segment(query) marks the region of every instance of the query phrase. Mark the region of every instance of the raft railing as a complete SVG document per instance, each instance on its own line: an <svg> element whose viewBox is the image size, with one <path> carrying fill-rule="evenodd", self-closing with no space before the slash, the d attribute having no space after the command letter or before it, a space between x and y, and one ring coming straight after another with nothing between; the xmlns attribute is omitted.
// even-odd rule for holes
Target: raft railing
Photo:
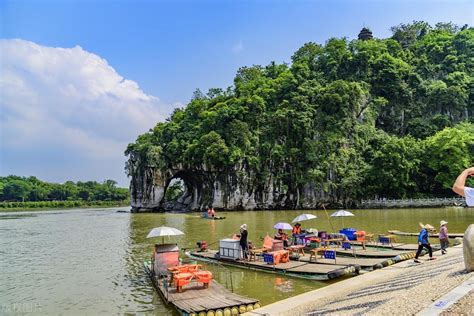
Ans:
<svg viewBox="0 0 474 316"><path fill-rule="evenodd" d="M224 273L220 273L223 274L225 278L225 283L221 282L223 281L221 279L219 283L223 285L233 293L234 292L233 283L233 276L232 271L220 263L218 262L210 261L206 261L206 265L209 265L214 267L214 271L220 269Z"/></svg>
<svg viewBox="0 0 474 316"><path fill-rule="evenodd" d="M154 273L152 274L154 278L153 282L152 282L158 293L162 293L162 294L165 298L167 302L168 300L168 290L170 279L169 281L170 276L169 273L167 273L159 271L155 271L154 267L154 263L155 262L151 261L150 271ZM161 283L165 291L160 291L157 287L161 286Z"/></svg>

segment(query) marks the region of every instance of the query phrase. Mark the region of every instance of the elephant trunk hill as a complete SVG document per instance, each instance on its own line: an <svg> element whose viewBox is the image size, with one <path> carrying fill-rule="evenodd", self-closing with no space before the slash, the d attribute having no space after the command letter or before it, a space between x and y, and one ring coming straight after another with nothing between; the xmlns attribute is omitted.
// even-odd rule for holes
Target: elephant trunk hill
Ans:
<svg viewBox="0 0 474 316"><path fill-rule="evenodd" d="M166 121L159 123L128 146L126 170L131 177L131 200L133 210L182 211L201 210L211 205L219 209L293 209L318 208L323 205L340 206L357 206L362 199L391 198L452 197L450 188L459 171L474 163L474 29L468 26L459 27L450 23L439 23L432 27L423 21L392 27L393 37L379 40L364 30L357 40L331 38L323 45L309 42L295 52L289 64L271 63L267 66L242 67L238 70L232 86L225 89L210 89L206 94L197 89L191 101L183 108L176 109Z"/></svg>

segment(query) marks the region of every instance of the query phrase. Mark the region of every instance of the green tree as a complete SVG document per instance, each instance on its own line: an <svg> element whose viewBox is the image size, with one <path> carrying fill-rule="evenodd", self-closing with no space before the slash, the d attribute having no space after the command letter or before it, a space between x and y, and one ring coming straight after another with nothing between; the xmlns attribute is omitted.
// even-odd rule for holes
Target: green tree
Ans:
<svg viewBox="0 0 474 316"><path fill-rule="evenodd" d="M451 188L453 183L460 171L471 166L474 162L474 125L465 123L451 128L447 128L433 136L425 140L426 152L424 158L424 165L430 175L432 175L435 182L435 190L443 191L447 191Z"/></svg>

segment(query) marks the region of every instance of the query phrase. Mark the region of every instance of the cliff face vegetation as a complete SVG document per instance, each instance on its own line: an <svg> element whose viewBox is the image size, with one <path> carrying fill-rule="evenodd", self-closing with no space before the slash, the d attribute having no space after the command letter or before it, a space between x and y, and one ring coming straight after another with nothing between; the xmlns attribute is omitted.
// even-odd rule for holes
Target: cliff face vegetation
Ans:
<svg viewBox="0 0 474 316"><path fill-rule="evenodd" d="M452 24L440 23L433 28L423 21L392 27L393 37L386 39L369 38L354 40L331 38L323 45L309 42L295 52L289 65L272 63L266 66L243 67L238 70L233 85L225 90L212 88L205 94L197 90L189 104L181 109L176 109L166 122L161 122L127 147L126 154L129 158L126 169L131 177L132 207L136 210L197 210L209 205L224 209L271 209L316 208L322 204L353 205L363 198L385 197L392 198L434 196L447 196L451 185L460 170L474 163L474 29L466 26L460 28Z"/></svg>

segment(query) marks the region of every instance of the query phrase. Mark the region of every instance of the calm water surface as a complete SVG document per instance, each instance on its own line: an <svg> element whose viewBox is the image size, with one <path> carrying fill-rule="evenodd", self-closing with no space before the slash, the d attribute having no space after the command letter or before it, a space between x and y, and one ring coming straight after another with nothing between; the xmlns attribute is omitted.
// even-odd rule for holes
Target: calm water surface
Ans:
<svg viewBox="0 0 474 316"><path fill-rule="evenodd" d="M160 298L154 291L143 269L143 261L150 257L153 244L162 239L145 239L146 234L154 227L163 225L175 227L185 232L185 236L171 237L171 241L176 242L183 248L193 248L197 240L205 240L210 244L237 232L241 224L246 223L249 227L249 239L259 245L265 233L274 234L273 225L278 222L291 222L301 211L218 212L217 216L226 216L226 220L214 221L201 219L197 213L187 214L136 214L116 212L129 208L115 209L54 210L46 211L0 213L0 314L33 312L47 314L114 314L139 313L161 315L174 315L174 311L163 304ZM448 220L449 232L463 232L470 223L474 223L474 209L458 208L436 209L362 210L353 211L356 217L344 218L344 226L379 233L392 229L414 232L419 230L418 222L430 223L437 228L441 219ZM261 273L238 269L232 269L234 292L260 299L263 305L327 285L330 283L303 280L265 273ZM331 223L337 230L343 226L343 218L332 218L330 223L324 211L309 211L319 217L314 220L302 222L303 227L331 231ZM225 271L215 266L207 266L223 283Z"/></svg>

